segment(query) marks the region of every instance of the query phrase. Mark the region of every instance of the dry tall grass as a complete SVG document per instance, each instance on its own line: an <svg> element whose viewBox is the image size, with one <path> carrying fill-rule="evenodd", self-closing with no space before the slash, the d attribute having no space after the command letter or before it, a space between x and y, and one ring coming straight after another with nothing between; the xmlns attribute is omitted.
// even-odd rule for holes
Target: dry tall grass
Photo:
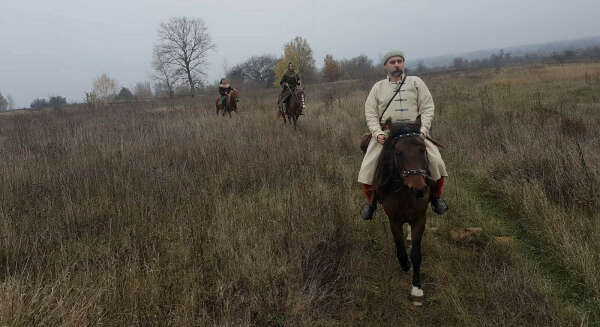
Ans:
<svg viewBox="0 0 600 327"><path fill-rule="evenodd" d="M439 106L433 134L449 146L443 154L453 176L445 194L453 210L442 218L430 216L424 247L423 278L427 301L423 308L412 307L407 300L410 278L400 272L387 222L381 212L373 222L362 222L357 213L364 196L355 181L361 159L357 144L364 125L362 110L369 84L363 83L307 89L308 113L300 119L298 132L283 127L275 114L275 93L242 94L239 114L232 119L215 117L212 96L161 106L67 110L14 115L0 114L0 293L0 325L28 326L32 325L317 326L457 325L462 326L573 325L598 323L600 248L598 210L598 136L600 83L594 82L595 64L565 80L557 78L530 82L531 69L505 71L511 82L491 82L499 76L485 70L458 76L424 76ZM447 238L450 227L482 225L485 234L471 244L458 244ZM514 246L494 242L492 236L517 236ZM530 246L545 252L530 254ZM564 283L583 287L565 289Z"/></svg>

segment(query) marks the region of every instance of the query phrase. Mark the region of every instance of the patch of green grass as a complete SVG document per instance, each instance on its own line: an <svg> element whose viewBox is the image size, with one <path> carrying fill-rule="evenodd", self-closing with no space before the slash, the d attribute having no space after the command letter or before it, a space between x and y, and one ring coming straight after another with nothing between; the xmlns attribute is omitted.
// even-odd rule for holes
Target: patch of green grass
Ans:
<svg viewBox="0 0 600 327"><path fill-rule="evenodd" d="M566 267L561 265L556 252L552 251L552 246L539 237L529 232L519 223L520 213L506 204L507 199L503 199L501 194L492 190L481 181L477 181L474 177L465 177L465 185L479 204L494 220L502 221L503 228L497 236L511 236L515 238L515 247L520 255L527 259L538 264L543 270L545 276L549 278L558 295L564 300L574 304L587 314L587 321L590 326L600 326L600 303L594 299L594 295L586 289L584 281L578 278Z"/></svg>

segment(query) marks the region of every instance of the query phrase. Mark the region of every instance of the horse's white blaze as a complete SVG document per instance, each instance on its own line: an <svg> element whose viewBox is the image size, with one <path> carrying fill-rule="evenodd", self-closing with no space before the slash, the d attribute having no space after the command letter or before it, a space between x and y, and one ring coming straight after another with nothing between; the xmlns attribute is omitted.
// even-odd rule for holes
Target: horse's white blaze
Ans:
<svg viewBox="0 0 600 327"><path fill-rule="evenodd" d="M411 232L411 228L410 224L407 224L407 235L406 240L408 241L412 241Z"/></svg>
<svg viewBox="0 0 600 327"><path fill-rule="evenodd" d="M412 286L411 293L410 293L412 297L423 297L424 295L424 293L422 289L418 287L414 286Z"/></svg>

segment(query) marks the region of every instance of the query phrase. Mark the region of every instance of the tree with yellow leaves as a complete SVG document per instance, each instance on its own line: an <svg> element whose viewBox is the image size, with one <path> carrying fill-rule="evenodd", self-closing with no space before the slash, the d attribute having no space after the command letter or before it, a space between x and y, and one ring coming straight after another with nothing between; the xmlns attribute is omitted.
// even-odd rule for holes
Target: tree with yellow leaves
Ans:
<svg viewBox="0 0 600 327"><path fill-rule="evenodd" d="M328 82L332 82L336 81L341 77L341 73L340 68L338 63L335 59L334 60L332 55L326 55L324 61L324 65L321 73L324 80Z"/></svg>
<svg viewBox="0 0 600 327"><path fill-rule="evenodd" d="M284 45L284 57L278 61L275 68L275 74L276 78L273 84L274 86L278 87L281 79L287 70L288 64L289 62L293 63L296 68L296 72L299 74L303 81L310 81L314 79L316 70L315 67L315 61L313 57L312 50L307 41L307 40L299 36Z"/></svg>

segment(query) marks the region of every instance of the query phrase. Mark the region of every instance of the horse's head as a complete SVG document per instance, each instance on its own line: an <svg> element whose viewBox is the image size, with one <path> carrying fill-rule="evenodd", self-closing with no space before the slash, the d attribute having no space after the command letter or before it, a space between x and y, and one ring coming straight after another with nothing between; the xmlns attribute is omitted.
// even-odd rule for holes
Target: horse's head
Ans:
<svg viewBox="0 0 600 327"><path fill-rule="evenodd" d="M238 90L234 89L229 93L229 97L230 95L232 105L235 107L240 98L240 94Z"/></svg>
<svg viewBox="0 0 600 327"><path fill-rule="evenodd" d="M428 187L426 178L428 166L426 152L426 147L424 139L420 135L421 121L419 116L414 124L388 124L390 133L384 146L384 151L388 152L387 156L391 161L391 166L393 170L393 174L400 177L404 184L419 198L425 197Z"/></svg>

